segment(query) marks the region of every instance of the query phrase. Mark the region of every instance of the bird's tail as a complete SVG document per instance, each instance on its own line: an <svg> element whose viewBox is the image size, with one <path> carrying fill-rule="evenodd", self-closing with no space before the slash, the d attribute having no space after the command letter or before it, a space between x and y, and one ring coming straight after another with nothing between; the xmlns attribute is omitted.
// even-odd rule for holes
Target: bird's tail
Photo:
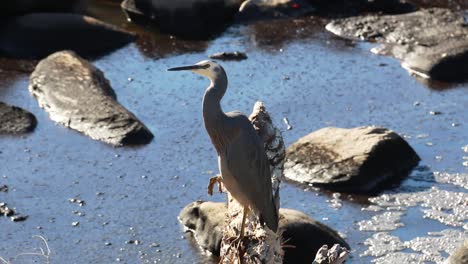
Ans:
<svg viewBox="0 0 468 264"><path fill-rule="evenodd" d="M278 211L273 201L271 201L271 203L265 208L266 210L260 215L260 219L261 223L265 223L268 227L270 229L274 232L276 233L276 232L278 228L278 220L279 222L278 215Z"/></svg>

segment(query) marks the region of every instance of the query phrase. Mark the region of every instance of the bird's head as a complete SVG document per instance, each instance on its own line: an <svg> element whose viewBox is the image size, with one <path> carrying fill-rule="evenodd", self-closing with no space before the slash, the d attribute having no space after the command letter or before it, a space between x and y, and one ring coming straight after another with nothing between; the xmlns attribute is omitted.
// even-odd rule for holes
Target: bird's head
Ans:
<svg viewBox="0 0 468 264"><path fill-rule="evenodd" d="M189 70L193 72L207 77L212 80L214 79L221 74L225 73L224 72L223 68L216 62L208 60L203 60L193 65L187 66L177 67L168 69L168 71L176 71Z"/></svg>

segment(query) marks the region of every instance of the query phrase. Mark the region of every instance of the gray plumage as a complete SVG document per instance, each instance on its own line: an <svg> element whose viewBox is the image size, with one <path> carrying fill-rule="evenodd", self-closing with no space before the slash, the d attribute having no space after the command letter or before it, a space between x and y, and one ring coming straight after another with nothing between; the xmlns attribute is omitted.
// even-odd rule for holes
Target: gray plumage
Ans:
<svg viewBox="0 0 468 264"><path fill-rule="evenodd" d="M203 98L203 116L205 127L218 154L218 161L223 184L231 194L241 205L254 211L259 218L273 231L277 232L278 222L278 216L273 200L271 178L269 163L261 140L247 117L238 111L225 113L219 104L227 88L228 81L224 69L214 61L203 61L191 66L174 68L168 70L191 70L196 73L209 77L211 84L207 89Z"/></svg>

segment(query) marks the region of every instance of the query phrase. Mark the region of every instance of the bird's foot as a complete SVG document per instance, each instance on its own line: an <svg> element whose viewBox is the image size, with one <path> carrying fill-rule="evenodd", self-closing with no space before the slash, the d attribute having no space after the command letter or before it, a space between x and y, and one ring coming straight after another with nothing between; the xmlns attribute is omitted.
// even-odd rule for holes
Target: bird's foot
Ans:
<svg viewBox="0 0 468 264"><path fill-rule="evenodd" d="M220 175L218 173L218 175L211 178L210 177L208 188L207 186L208 192L208 193L210 196L214 194L213 193L214 186L217 182L218 184L218 189L221 194L222 192L222 179Z"/></svg>

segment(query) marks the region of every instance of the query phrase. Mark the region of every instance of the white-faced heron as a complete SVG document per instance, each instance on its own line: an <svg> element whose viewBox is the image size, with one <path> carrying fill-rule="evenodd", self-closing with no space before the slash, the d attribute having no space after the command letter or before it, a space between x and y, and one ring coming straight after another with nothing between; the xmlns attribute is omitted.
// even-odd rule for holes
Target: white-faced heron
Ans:
<svg viewBox="0 0 468 264"><path fill-rule="evenodd" d="M250 208L259 218L261 223L266 225L276 233L278 225L278 216L273 200L271 178L268 159L261 140L247 117L238 111L223 113L220 102L226 91L228 83L227 76L223 68L217 62L205 60L193 65L168 69L171 71L189 70L193 72L207 77L211 82L203 97L203 116L205 127L218 154L218 163L221 174L221 181L231 194L244 208L240 237L243 237L246 217Z"/></svg>

